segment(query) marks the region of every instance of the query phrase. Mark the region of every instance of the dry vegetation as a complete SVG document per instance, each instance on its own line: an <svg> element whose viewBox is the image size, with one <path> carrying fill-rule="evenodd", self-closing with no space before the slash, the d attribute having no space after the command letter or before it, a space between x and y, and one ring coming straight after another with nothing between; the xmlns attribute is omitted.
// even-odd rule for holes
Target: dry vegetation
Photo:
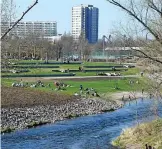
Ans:
<svg viewBox="0 0 162 149"><path fill-rule="evenodd" d="M75 97L68 95L61 94L55 93L49 93L41 91L29 89L22 88L6 87L3 86L1 89L1 107L3 108L10 107L22 107L29 106L27 107L38 105L47 105L52 104L56 105L60 104L64 104L70 101L75 100Z"/></svg>
<svg viewBox="0 0 162 149"><path fill-rule="evenodd" d="M114 145L119 146L122 148L127 148L129 145L129 147L138 146L136 145L140 146L140 149L145 149L145 144L151 145L152 146L156 148L154 149L161 149L162 147L162 119L159 119L149 123L144 123L134 128L130 128L124 131L123 132L113 143Z"/></svg>

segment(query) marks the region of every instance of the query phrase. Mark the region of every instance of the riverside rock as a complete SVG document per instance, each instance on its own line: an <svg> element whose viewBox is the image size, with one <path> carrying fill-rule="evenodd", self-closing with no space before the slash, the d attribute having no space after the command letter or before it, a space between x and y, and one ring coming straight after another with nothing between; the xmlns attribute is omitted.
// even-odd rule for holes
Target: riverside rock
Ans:
<svg viewBox="0 0 162 149"><path fill-rule="evenodd" d="M122 106L112 101L106 101L101 99L97 99L93 98L95 99L78 99L58 105L52 104L54 105L35 105L31 107L24 107L20 108L16 107L10 108L2 108L1 111L1 127L2 129L7 127L12 128L16 130L27 128L31 123L38 122L38 125L44 123L54 123L55 121L64 120L62 119L72 118L84 115L101 113L101 112L114 110L119 108Z"/></svg>

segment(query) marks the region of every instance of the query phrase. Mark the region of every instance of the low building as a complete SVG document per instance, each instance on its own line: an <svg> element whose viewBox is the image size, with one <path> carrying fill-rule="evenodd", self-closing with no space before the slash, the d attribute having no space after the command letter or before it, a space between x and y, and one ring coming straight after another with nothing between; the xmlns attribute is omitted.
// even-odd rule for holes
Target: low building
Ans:
<svg viewBox="0 0 162 149"><path fill-rule="evenodd" d="M56 43L56 42L61 40L62 35L57 35L59 36L49 36L44 38L46 39L50 42L52 43Z"/></svg>
<svg viewBox="0 0 162 149"><path fill-rule="evenodd" d="M138 49L138 50L142 48L140 47L108 47L104 50L95 50L92 54L92 58L95 59L116 59L123 58L127 58L135 56L136 52L136 51L132 49Z"/></svg>

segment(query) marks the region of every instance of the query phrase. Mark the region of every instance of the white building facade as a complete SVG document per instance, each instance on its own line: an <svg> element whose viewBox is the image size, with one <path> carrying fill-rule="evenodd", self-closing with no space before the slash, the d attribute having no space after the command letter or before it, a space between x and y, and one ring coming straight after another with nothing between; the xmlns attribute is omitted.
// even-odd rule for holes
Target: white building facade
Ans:
<svg viewBox="0 0 162 149"><path fill-rule="evenodd" d="M44 21L46 22L41 21L37 21L31 22L33 21L29 21L25 22L19 22L10 33L10 35L13 35L17 36L22 37L26 36L30 34L34 34L40 36L49 37L58 35L57 34L57 22L53 21L54 22L50 21ZM11 26L16 22L1 22L1 35Z"/></svg>
<svg viewBox="0 0 162 149"><path fill-rule="evenodd" d="M82 30L83 22L82 14L83 12L83 7L81 6L75 6L77 7L73 7L72 10L72 35L74 39L74 40L78 40Z"/></svg>

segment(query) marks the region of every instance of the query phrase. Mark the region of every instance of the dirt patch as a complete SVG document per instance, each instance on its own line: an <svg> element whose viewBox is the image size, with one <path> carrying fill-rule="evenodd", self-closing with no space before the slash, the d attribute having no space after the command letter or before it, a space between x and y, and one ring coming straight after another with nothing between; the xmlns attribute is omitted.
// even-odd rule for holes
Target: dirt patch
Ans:
<svg viewBox="0 0 162 149"><path fill-rule="evenodd" d="M126 92L120 92L114 93L109 96L110 99L117 101L124 100L125 101L132 100L140 98L144 98L149 97L148 93L134 92L128 92L124 91Z"/></svg>
<svg viewBox="0 0 162 149"><path fill-rule="evenodd" d="M73 96L56 93L49 93L41 91L24 88L10 87L6 87L2 86L1 89L1 106L2 108L7 107L22 107L40 105L58 105L67 103L67 102L75 100L76 97Z"/></svg>

